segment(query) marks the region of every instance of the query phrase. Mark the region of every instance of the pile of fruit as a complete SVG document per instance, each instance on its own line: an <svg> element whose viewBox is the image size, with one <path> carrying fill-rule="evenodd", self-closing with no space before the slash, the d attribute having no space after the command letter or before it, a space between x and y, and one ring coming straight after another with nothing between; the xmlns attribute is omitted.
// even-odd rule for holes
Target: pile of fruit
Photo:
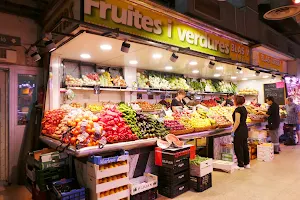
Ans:
<svg viewBox="0 0 300 200"><path fill-rule="evenodd" d="M99 77L99 85L101 86L105 86L105 87L109 86L109 87L113 86L112 79L110 73L106 71L107 72L102 73Z"/></svg>
<svg viewBox="0 0 300 200"><path fill-rule="evenodd" d="M70 75L66 75L65 84L68 86L75 86L79 87L83 85L84 83L84 81L80 78L74 78L74 77Z"/></svg>
<svg viewBox="0 0 300 200"><path fill-rule="evenodd" d="M83 83L84 81L83 85L86 86L93 86L98 84L98 81L92 80L94 79L91 79L84 75L82 75Z"/></svg>
<svg viewBox="0 0 300 200"><path fill-rule="evenodd" d="M66 113L63 110L59 109L55 109L57 110L46 111L44 115L44 117L41 124L42 124L42 132L43 134L51 136L55 138L60 138L62 134L61 134L57 128L61 128L59 127L58 127L64 117Z"/></svg>
<svg viewBox="0 0 300 200"><path fill-rule="evenodd" d="M138 104L140 108L144 111L154 111L154 106L149 103L149 102L144 101L142 102L137 102L134 104Z"/></svg>
<svg viewBox="0 0 300 200"><path fill-rule="evenodd" d="M102 198L107 196L112 195L117 193L128 189L128 186L126 185L124 186L123 186L109 190L105 192L101 192L99 196L99 198ZM126 197L125 199L127 199Z"/></svg>
<svg viewBox="0 0 300 200"><path fill-rule="evenodd" d="M174 89L179 90L177 89L189 90L190 88L190 86L188 85L186 80L182 78L178 77L173 77L169 79L168 78L170 89Z"/></svg>
<svg viewBox="0 0 300 200"><path fill-rule="evenodd" d="M185 126L178 121L176 120L164 120L164 126L171 130L171 131L178 130L184 130L185 128Z"/></svg>
<svg viewBox="0 0 300 200"><path fill-rule="evenodd" d="M108 143L114 143L130 141L136 140L138 139L137 135L133 134L130 128L125 122L125 121L122 117L123 114L114 106L111 107L106 107L102 110L100 114L97 114L99 118L99 124L104 127L103 128L105 131L104 135Z"/></svg>
<svg viewBox="0 0 300 200"><path fill-rule="evenodd" d="M206 118L202 118L198 112L194 112L191 114L190 123L191 124L193 128L197 129L201 129L205 130L206 129L210 129L212 125L211 120L212 119ZM213 119L212 122L214 122Z"/></svg>
<svg viewBox="0 0 300 200"><path fill-rule="evenodd" d="M238 94L241 95L258 95L258 90L254 89L247 88L239 90Z"/></svg>
<svg viewBox="0 0 300 200"><path fill-rule="evenodd" d="M137 83L139 88L149 88L150 82L149 84L149 80L144 74L138 73L137 74Z"/></svg>
<svg viewBox="0 0 300 200"><path fill-rule="evenodd" d="M204 100L200 103L206 107L214 107L218 105L216 101L213 99L209 99L211 100Z"/></svg>
<svg viewBox="0 0 300 200"><path fill-rule="evenodd" d="M116 86L125 87L126 85L126 83L122 76L116 76L116 77L112 79L114 86Z"/></svg>
<svg viewBox="0 0 300 200"><path fill-rule="evenodd" d="M88 104L87 107L87 109L93 112L98 112L103 111L101 110L105 107L103 105L97 104Z"/></svg>
<svg viewBox="0 0 300 200"><path fill-rule="evenodd" d="M126 122L129 127L130 127L132 132L139 138L142 138L143 136L138 125L137 124L136 111L134 110L129 106L123 103L121 103L118 108L119 111L123 114L123 118Z"/></svg>
<svg viewBox="0 0 300 200"><path fill-rule="evenodd" d="M123 166L127 164L127 161L118 161L120 162L115 162L102 165L99 166L99 170L102 171L104 170L113 168Z"/></svg>
<svg viewBox="0 0 300 200"><path fill-rule="evenodd" d="M99 81L99 75L96 73L90 73L86 74L86 77L90 79L95 81Z"/></svg>
<svg viewBox="0 0 300 200"><path fill-rule="evenodd" d="M217 125L218 125L219 128L223 128L230 127L232 124L226 117L222 116L215 116L213 119L215 120Z"/></svg>
<svg viewBox="0 0 300 200"><path fill-rule="evenodd" d="M70 103L69 105L74 108L81 108L83 106L79 103L73 102L74 103Z"/></svg>

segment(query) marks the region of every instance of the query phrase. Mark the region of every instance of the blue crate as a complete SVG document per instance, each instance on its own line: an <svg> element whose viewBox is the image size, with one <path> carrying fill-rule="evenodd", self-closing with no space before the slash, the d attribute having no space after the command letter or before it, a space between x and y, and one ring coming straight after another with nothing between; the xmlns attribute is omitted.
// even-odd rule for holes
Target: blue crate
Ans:
<svg viewBox="0 0 300 200"><path fill-rule="evenodd" d="M65 192L61 193L57 190L57 186L58 186L74 182L76 181L72 178L73 179L67 179L59 181L53 182L53 189L56 194L58 199L63 200L86 200L86 189L83 187L79 189L74 189L69 192Z"/></svg>
<svg viewBox="0 0 300 200"><path fill-rule="evenodd" d="M90 156L88 159L88 161L94 164L99 165L103 165L107 164L121 161L125 161L128 160L129 156L129 155L128 151L124 151L120 153L120 155L110 157L96 156Z"/></svg>

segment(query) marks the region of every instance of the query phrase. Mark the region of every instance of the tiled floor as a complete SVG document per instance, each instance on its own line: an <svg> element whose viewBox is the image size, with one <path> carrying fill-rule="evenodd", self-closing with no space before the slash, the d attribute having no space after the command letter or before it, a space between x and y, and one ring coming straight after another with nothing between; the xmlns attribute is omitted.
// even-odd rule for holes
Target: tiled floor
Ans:
<svg viewBox="0 0 300 200"><path fill-rule="evenodd" d="M202 193L197 193L190 191L174 199L177 200L197 200L201 199L210 200L299 200L300 192L300 145L296 146L290 147L283 147L283 152L279 155L275 157L274 161L269 163L263 162L252 162L252 170L237 171L232 174L217 172L213 172L213 187L210 189ZM8 188L0 188L0 200L28 200L32 197L25 187L17 186L12 186ZM160 196L159 200L166 200L168 199Z"/></svg>

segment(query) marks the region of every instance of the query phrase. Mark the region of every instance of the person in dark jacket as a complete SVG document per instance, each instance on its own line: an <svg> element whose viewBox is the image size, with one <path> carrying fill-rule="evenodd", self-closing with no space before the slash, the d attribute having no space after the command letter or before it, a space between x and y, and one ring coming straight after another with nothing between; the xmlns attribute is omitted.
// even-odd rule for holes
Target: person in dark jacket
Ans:
<svg viewBox="0 0 300 200"><path fill-rule="evenodd" d="M279 138L279 130L280 122L279 105L275 102L274 101L274 97L270 96L266 98L266 102L269 106L269 108L266 114L267 114L268 118L268 126L271 139L272 144L273 142L274 148L274 152L275 154L279 154L280 147Z"/></svg>
<svg viewBox="0 0 300 200"><path fill-rule="evenodd" d="M245 102L245 98L242 96L235 96L234 100L235 106L237 106L232 116L233 118L234 123L233 127L232 132L234 135L234 150L237 157L238 163L237 169L240 170L245 169L243 168L250 169L250 162L248 146L248 128L246 123L247 115L247 111L245 107L243 105Z"/></svg>
<svg viewBox="0 0 300 200"><path fill-rule="evenodd" d="M222 102L221 106L234 106L234 104L232 100L233 100L234 96L235 95L231 93L227 95L227 99Z"/></svg>

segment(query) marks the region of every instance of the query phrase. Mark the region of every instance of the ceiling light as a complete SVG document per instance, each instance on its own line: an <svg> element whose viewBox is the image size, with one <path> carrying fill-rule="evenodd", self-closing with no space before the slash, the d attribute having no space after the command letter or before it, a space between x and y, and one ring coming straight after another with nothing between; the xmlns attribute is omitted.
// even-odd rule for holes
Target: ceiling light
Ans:
<svg viewBox="0 0 300 200"><path fill-rule="evenodd" d="M220 66L216 67L216 70L223 70L224 69L223 66Z"/></svg>
<svg viewBox="0 0 300 200"><path fill-rule="evenodd" d="M32 58L35 62L39 61L41 58L40 53L39 55L38 50L36 46L32 46L34 47L31 47L29 53Z"/></svg>
<svg viewBox="0 0 300 200"><path fill-rule="evenodd" d="M191 72L195 74L199 73L199 70L194 70Z"/></svg>
<svg viewBox="0 0 300 200"><path fill-rule="evenodd" d="M259 76L260 75L260 71L256 71L255 74L255 76Z"/></svg>
<svg viewBox="0 0 300 200"><path fill-rule="evenodd" d="M48 52L51 52L55 50L56 48L56 47L55 43L51 40L47 41L44 43Z"/></svg>
<svg viewBox="0 0 300 200"><path fill-rule="evenodd" d="M209 68L212 69L213 69L214 65L215 67L215 62L211 61L210 61L208 65Z"/></svg>
<svg viewBox="0 0 300 200"><path fill-rule="evenodd" d="M174 53L173 52L170 58L170 59L172 62L176 62L176 61L178 58L178 56Z"/></svg>
<svg viewBox="0 0 300 200"><path fill-rule="evenodd" d="M268 77L270 76L267 75L263 76L263 78L270 78Z"/></svg>
<svg viewBox="0 0 300 200"><path fill-rule="evenodd" d="M237 73L241 73L242 75L243 72L241 67L237 67Z"/></svg>
<svg viewBox="0 0 300 200"><path fill-rule="evenodd" d="M159 59L162 58L162 55L160 54L154 54L151 56L155 59Z"/></svg>
<svg viewBox="0 0 300 200"><path fill-rule="evenodd" d="M88 59L92 57L88 54L81 54L80 57L84 59Z"/></svg>
<svg viewBox="0 0 300 200"><path fill-rule="evenodd" d="M214 74L214 77L220 77L222 75L218 74Z"/></svg>
<svg viewBox="0 0 300 200"><path fill-rule="evenodd" d="M105 51L111 50L112 48L112 46L108 44L102 44L104 45L100 45L100 48Z"/></svg>
<svg viewBox="0 0 300 200"><path fill-rule="evenodd" d="M243 82L244 81L248 80L248 78L242 78Z"/></svg>
<svg viewBox="0 0 300 200"><path fill-rule="evenodd" d="M127 53L128 53L131 45L125 41L122 43L121 50L122 52Z"/></svg>
<svg viewBox="0 0 300 200"><path fill-rule="evenodd" d="M236 76L232 76L231 79L237 79L237 77Z"/></svg>
<svg viewBox="0 0 300 200"><path fill-rule="evenodd" d="M128 64L134 65L138 64L138 61L136 60L132 60L128 62L130 63Z"/></svg>
<svg viewBox="0 0 300 200"><path fill-rule="evenodd" d="M192 61L188 64L194 66L198 64L196 61Z"/></svg>
<svg viewBox="0 0 300 200"><path fill-rule="evenodd" d="M171 66L167 66L166 65L165 70L172 70L174 68Z"/></svg>

